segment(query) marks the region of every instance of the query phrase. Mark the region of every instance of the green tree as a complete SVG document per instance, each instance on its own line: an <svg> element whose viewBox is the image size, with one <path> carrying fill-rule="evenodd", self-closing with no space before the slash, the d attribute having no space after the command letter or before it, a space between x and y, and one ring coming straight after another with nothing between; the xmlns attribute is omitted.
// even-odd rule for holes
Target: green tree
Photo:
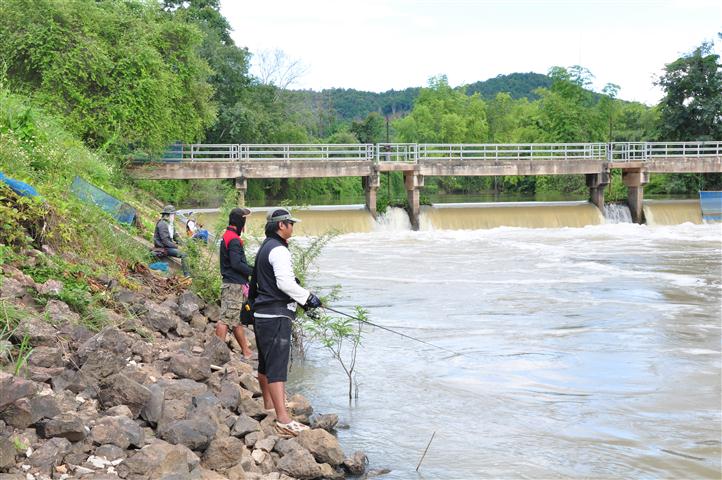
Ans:
<svg viewBox="0 0 722 480"><path fill-rule="evenodd" d="M483 143L488 137L489 127L487 121L485 103L477 93L469 97L462 91L451 89L445 76L438 76L430 79L428 88L422 89L411 113L407 117L394 121L394 126L402 142L447 143Z"/></svg>
<svg viewBox="0 0 722 480"><path fill-rule="evenodd" d="M385 138L385 120L378 112L370 112L363 121L353 121L349 130L357 137L359 143L382 143Z"/></svg>
<svg viewBox="0 0 722 480"><path fill-rule="evenodd" d="M63 116L66 125L93 147L116 147L135 146L159 150L173 140L196 141L215 118L215 107L211 100L212 89L206 80L211 71L197 53L203 37L198 28L166 16L159 4L114 0L95 2L72 0L60 2L48 0L7 0L0 3L0 54L6 66L9 87L33 96L53 111Z"/></svg>
<svg viewBox="0 0 722 480"><path fill-rule="evenodd" d="M553 67L549 74L553 82L549 89L541 89L537 92L541 95L539 110L538 124L540 131L539 141L548 142L596 142L605 140L605 120L594 107L595 99L589 88L593 77L587 69L579 66L574 66L567 69L560 67Z"/></svg>
<svg viewBox="0 0 722 480"><path fill-rule="evenodd" d="M713 53L713 43L705 42L690 53L679 58L665 67L665 72L658 80L657 84L663 88L665 95L660 103L659 139L672 141L717 140L722 139L722 70L718 55Z"/></svg>

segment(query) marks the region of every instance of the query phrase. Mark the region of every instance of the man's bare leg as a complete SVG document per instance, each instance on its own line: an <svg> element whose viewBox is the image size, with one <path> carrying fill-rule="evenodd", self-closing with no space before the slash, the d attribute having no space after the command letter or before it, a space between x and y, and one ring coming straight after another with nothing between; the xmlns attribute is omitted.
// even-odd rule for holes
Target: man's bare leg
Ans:
<svg viewBox="0 0 722 480"><path fill-rule="evenodd" d="M270 394L269 386L267 378L265 374L258 373L258 379L259 383L262 393L264 404L264 408L268 410L275 408Z"/></svg>
<svg viewBox="0 0 722 480"><path fill-rule="evenodd" d="M284 423L288 423L292 420L288 414L285 403L285 382L274 382L272 383L268 383L268 388L276 414L277 421Z"/></svg>
<svg viewBox="0 0 722 480"><path fill-rule="evenodd" d="M216 326L215 331L216 336L222 340L224 342L226 341L227 327L223 322L219 321Z"/></svg>
<svg viewBox="0 0 722 480"><path fill-rule="evenodd" d="M239 325L239 326L234 327L233 332L236 340L240 346L242 351L243 356L247 359L251 358L252 352L250 348L249 349L249 344L244 331L243 327Z"/></svg>

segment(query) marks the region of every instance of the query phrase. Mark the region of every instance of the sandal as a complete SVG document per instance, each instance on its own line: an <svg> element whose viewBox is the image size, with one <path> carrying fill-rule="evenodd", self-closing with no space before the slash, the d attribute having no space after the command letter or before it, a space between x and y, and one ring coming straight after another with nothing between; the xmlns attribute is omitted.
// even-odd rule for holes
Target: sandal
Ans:
<svg viewBox="0 0 722 480"><path fill-rule="evenodd" d="M279 435L288 438L297 436L301 432L311 428L294 420L287 423L276 422L275 428Z"/></svg>

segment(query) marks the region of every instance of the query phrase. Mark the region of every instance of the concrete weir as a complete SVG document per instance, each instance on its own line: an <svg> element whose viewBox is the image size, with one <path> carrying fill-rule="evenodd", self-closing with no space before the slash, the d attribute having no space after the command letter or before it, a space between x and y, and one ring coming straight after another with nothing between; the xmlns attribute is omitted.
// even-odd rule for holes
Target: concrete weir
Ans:
<svg viewBox="0 0 722 480"><path fill-rule="evenodd" d="M126 168L133 177L149 179L235 179L239 204L244 205L248 179L346 177L360 177L366 196L366 207L374 218L377 211L377 197L381 173L398 171L403 173L408 202L408 211L412 228L420 229L420 191L427 176L585 175L591 203L604 210L604 189L609 184L611 169L621 169L623 181L629 191L627 201L634 223L644 222L643 197L645 187L652 173L722 173L722 141L706 142L639 142L544 144L391 144L235 145L176 145L171 152L174 156L164 155L162 161L132 163Z"/></svg>

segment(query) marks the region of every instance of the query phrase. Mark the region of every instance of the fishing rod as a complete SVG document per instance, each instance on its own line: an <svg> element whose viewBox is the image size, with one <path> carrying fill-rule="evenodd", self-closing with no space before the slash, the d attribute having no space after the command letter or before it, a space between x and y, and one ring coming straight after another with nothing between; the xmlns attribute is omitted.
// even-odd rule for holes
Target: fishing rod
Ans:
<svg viewBox="0 0 722 480"><path fill-rule="evenodd" d="M456 356L463 356L463 353L453 351L445 348L425 341L380 325L374 323L349 314L324 305L320 307L346 317L395 334L424 344L453 354Z"/></svg>

